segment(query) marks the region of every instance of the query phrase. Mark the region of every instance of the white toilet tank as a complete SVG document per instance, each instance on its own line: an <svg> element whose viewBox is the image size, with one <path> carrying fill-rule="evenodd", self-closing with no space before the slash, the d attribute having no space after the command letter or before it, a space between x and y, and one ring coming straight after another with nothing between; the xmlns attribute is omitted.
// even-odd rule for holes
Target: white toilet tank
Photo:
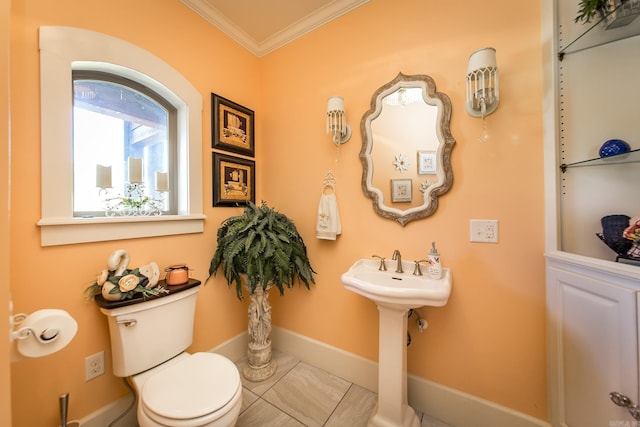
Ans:
<svg viewBox="0 0 640 427"><path fill-rule="evenodd" d="M103 307L99 308L108 318L112 352L113 374L119 377L125 377L137 374L162 363L181 353L192 343L196 298L200 286L196 286L162 297L112 309Z"/></svg>

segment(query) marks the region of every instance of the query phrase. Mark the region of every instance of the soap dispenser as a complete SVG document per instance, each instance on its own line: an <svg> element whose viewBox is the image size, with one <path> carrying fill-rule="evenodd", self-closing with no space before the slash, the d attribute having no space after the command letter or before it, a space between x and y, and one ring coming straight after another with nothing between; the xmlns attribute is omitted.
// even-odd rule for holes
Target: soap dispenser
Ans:
<svg viewBox="0 0 640 427"><path fill-rule="evenodd" d="M431 279L441 279L442 275L442 268L440 259L440 255L437 250L435 241L432 242L432 246L428 255L428 261L429 265L428 270L428 274Z"/></svg>

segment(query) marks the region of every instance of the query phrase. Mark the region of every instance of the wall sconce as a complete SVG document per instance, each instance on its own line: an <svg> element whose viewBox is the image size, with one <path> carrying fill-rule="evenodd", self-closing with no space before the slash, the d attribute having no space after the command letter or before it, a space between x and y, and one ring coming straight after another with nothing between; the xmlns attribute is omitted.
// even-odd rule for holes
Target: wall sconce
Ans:
<svg viewBox="0 0 640 427"><path fill-rule="evenodd" d="M483 132L481 136L481 141L485 141L489 138L486 129L485 117L495 111L499 103L499 87L498 72L496 58L496 50L490 47L481 49L471 54L469 60L466 78L466 107L467 111L471 116L483 118Z"/></svg>
<svg viewBox="0 0 640 427"><path fill-rule="evenodd" d="M335 96L328 99L326 118L327 133L332 135L333 141L336 146L346 143L350 139L352 131L350 126L346 122L346 117L343 97Z"/></svg>

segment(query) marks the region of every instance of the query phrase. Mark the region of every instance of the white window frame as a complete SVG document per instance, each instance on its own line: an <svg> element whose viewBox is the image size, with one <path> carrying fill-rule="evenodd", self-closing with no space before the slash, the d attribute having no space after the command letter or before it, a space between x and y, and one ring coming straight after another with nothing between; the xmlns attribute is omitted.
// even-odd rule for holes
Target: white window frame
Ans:
<svg viewBox="0 0 640 427"><path fill-rule="evenodd" d="M128 42L101 33L70 27L42 26L40 30L41 112L41 183L42 217L38 222L41 232L41 245L45 246L203 232L204 226L202 187L202 97L189 81L169 65L149 52ZM138 82L157 92L177 108L178 144L178 171L169 171L178 175L178 214L147 217L117 217L83 218L73 217L73 163L72 140L72 110L73 106L72 71L81 69L110 72Z"/></svg>

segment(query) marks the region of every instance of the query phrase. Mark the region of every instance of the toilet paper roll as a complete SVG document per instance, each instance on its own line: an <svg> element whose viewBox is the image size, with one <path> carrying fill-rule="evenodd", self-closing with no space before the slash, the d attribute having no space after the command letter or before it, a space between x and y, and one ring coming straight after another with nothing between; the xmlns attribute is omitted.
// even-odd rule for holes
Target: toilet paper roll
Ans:
<svg viewBox="0 0 640 427"><path fill-rule="evenodd" d="M19 331L21 337L17 342L17 346L18 352L24 356L33 358L45 356L58 351L66 346L73 338L77 331L77 322L66 311L57 309L43 309L35 312L28 316L20 325Z"/></svg>

